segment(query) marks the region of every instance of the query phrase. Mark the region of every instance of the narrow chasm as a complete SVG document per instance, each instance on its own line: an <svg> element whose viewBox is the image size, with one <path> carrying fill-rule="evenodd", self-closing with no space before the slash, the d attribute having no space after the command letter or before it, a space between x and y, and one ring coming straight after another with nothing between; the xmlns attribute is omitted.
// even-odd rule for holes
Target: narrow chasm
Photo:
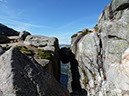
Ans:
<svg viewBox="0 0 129 96"><path fill-rule="evenodd" d="M60 48L60 55L61 69L60 82L65 88L68 88L68 85L67 87L68 83L68 79L69 69L70 65L69 67L70 63L70 47L69 49L70 45L67 49L67 47L64 47Z"/></svg>
<svg viewBox="0 0 129 96"><path fill-rule="evenodd" d="M61 67L62 67L61 70L61 78L60 82L68 89L71 94L71 96L87 96L87 92L83 89L81 88L80 81L79 82L80 78L78 66L78 62L75 57L75 55L71 52L70 48L65 47L61 47L63 48L60 48L60 59L62 64Z"/></svg>

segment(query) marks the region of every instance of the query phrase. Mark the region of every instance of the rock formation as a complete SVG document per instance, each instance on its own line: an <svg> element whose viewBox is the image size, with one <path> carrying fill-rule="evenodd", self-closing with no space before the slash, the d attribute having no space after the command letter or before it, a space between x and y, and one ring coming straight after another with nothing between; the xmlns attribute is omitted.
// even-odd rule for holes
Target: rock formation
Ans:
<svg viewBox="0 0 129 96"><path fill-rule="evenodd" d="M3 52L1 52L0 51L0 56L4 52L6 51L11 47L13 46L20 50L20 51L28 56L30 57L28 58L35 58L33 59L31 60L36 60L39 64L56 78L56 80L60 81L60 63L59 52L58 39L54 37L50 37L42 36L31 35L29 32L25 31L19 33L19 32L15 31L12 29L7 27L7 26L0 24L0 30L5 30L0 33L0 44L3 50ZM18 36L17 36L18 34L20 35ZM10 31L11 30L13 31Z"/></svg>
<svg viewBox="0 0 129 96"><path fill-rule="evenodd" d="M38 63L42 65L45 69L47 69L49 73L53 74L55 78L59 81L60 81L60 64L59 51L59 47L57 38L53 37L49 37L36 35L31 35L27 36L24 42L26 44L34 47L40 50L46 50L48 55L51 51L52 55L51 53L52 56L49 58L43 58L40 56L42 58L35 58ZM43 60L46 59L48 60Z"/></svg>
<svg viewBox="0 0 129 96"><path fill-rule="evenodd" d="M80 76L80 81L81 87L88 91L88 96L129 96L129 84L128 86L129 80L128 71L127 71L129 67L129 61L128 57L129 51L128 52L129 42L129 0L113 0L104 10L100 16L98 20L98 26L96 26L96 31L89 33L84 36L80 38L80 36L79 35L75 36L73 40L72 39L71 49L75 56L78 63L78 67ZM97 31L98 28L98 33Z"/></svg>
<svg viewBox="0 0 129 96"><path fill-rule="evenodd" d="M25 31L21 32L20 31L19 37L20 39L25 40L28 35L31 35L29 32Z"/></svg>
<svg viewBox="0 0 129 96"><path fill-rule="evenodd" d="M37 63L33 63L27 56L23 54L17 49L13 47L7 51L1 56L0 57L0 75L0 96L70 96L70 95L66 89L60 84L59 84L53 76L48 73Z"/></svg>

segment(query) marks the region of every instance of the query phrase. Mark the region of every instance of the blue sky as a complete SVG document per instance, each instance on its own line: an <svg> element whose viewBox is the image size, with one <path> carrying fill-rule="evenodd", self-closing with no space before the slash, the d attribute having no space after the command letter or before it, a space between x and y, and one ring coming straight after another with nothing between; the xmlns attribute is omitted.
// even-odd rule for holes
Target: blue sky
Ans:
<svg viewBox="0 0 129 96"><path fill-rule="evenodd" d="M70 44L70 40L71 36L84 28L93 28L97 23L98 16L100 15L103 10L112 0L0 0L0 23L4 24L18 31L21 31L26 30L30 32L34 35L43 35L47 36L56 37L59 39L60 44Z"/></svg>

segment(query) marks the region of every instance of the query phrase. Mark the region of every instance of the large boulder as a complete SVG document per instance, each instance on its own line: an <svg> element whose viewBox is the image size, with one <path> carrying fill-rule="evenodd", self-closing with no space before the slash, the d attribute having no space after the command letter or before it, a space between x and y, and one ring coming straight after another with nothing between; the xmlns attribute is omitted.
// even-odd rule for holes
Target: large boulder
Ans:
<svg viewBox="0 0 129 96"><path fill-rule="evenodd" d="M124 9L128 9L129 5L129 0L114 0L108 5L107 5L101 15L99 16L98 21L99 23L104 21L107 20L116 19L117 20L121 18L123 14L124 11L127 11Z"/></svg>
<svg viewBox="0 0 129 96"><path fill-rule="evenodd" d="M53 76L46 72L39 64L35 63L34 63L25 55L21 53L21 52L14 48L11 48L1 56L0 57L0 75L0 96L70 96L67 90L55 80Z"/></svg>
<svg viewBox="0 0 129 96"><path fill-rule="evenodd" d="M129 51L129 0L113 0L104 10L100 16L98 20L98 32L89 33L84 37L79 40L79 42L75 41L78 39L75 39L71 46L72 51L75 55L76 59L78 63L78 68L79 70L81 87L88 91L88 96L129 96L129 84L128 86L129 80L128 73L129 65L128 67L129 61L128 57Z"/></svg>
<svg viewBox="0 0 129 96"><path fill-rule="evenodd" d="M99 65L100 55L99 57L100 51L100 43L98 35L96 32L92 32L94 33L90 33L86 35L79 41L77 42L79 43L73 43L71 46L72 53L76 54L75 55L76 61L78 64L78 66L77 67L80 75L80 79L79 76L79 75L78 76L80 82L81 88L86 89L88 92L89 96L95 96L95 95L97 96L94 90L96 90L98 88L100 88L100 86L99 82L101 82L101 79L103 80L103 78L101 78L101 73L102 71L101 65ZM76 73L71 73L74 74L78 74L76 71ZM75 66L75 62L74 64L71 65ZM94 89L94 85L95 87L96 89ZM94 84L95 79L96 81ZM75 47L77 48L74 48Z"/></svg>
<svg viewBox="0 0 129 96"><path fill-rule="evenodd" d="M24 42L26 44L27 44L39 47L51 46L55 45L55 44L57 40L56 39L58 38L53 37L49 37L37 35L30 35L28 36L27 36ZM51 47L51 49L52 49L52 48ZM54 51L54 50L53 49L53 51Z"/></svg>
<svg viewBox="0 0 129 96"><path fill-rule="evenodd" d="M25 38L29 35L31 35L29 32L25 31L21 32L20 31L19 37L20 39L25 40Z"/></svg>
<svg viewBox="0 0 129 96"><path fill-rule="evenodd" d="M55 78L59 81L60 81L60 63L59 52L59 48L58 39L54 37L50 37L35 35L30 35L28 36L27 36L24 42L25 44L33 46L38 49L42 50L46 50L47 51L52 52L52 58L49 58L48 62L46 65L46 60L45 60L41 58L35 59L39 62L38 63L42 65L43 67L44 68L49 72L54 75ZM52 67L52 70L51 71L47 69L51 69Z"/></svg>

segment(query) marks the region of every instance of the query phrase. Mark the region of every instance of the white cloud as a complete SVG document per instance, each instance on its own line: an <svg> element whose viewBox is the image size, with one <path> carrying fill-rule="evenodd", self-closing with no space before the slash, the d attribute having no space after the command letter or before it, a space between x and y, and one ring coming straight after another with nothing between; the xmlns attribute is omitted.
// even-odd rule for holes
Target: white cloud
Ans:
<svg viewBox="0 0 129 96"><path fill-rule="evenodd" d="M23 13L24 15L24 11L23 10L13 9L9 8L8 4L6 4L0 3L0 21L1 23L13 28L18 31L28 30L35 27L36 28L49 28L46 26L34 24L31 22L25 22L29 20L23 18L22 15ZM4 2L7 3L7 0L0 0L0 2Z"/></svg>
<svg viewBox="0 0 129 96"><path fill-rule="evenodd" d="M0 0L0 2L8 3L8 1L6 0Z"/></svg>
<svg viewBox="0 0 129 96"><path fill-rule="evenodd" d="M12 19L11 17L11 19L3 16L0 16L0 19L1 23L6 24L11 26L8 27L11 27L18 31L28 30L35 27L36 28L49 28L47 26L39 25L34 24L26 22L24 22Z"/></svg>

